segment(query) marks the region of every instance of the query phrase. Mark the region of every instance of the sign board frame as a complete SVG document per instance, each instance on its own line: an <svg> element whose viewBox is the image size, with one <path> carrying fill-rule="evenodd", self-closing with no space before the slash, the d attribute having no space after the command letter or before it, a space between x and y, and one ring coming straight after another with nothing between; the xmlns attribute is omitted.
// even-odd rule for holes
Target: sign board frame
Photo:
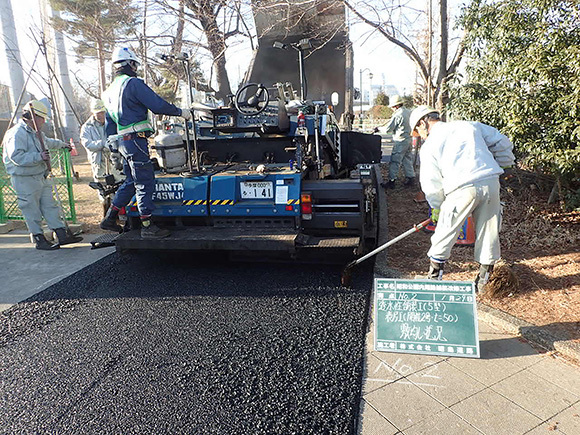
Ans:
<svg viewBox="0 0 580 435"><path fill-rule="evenodd" d="M480 358L480 353L477 308L474 283L463 281L418 280L375 278L374 283L374 349L378 351L473 358Z"/></svg>

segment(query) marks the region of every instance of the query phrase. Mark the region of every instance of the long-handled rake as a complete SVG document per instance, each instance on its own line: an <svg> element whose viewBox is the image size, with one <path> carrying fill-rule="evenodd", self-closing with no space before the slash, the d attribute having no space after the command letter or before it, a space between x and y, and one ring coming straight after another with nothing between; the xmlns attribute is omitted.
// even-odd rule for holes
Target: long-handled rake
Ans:
<svg viewBox="0 0 580 435"><path fill-rule="evenodd" d="M348 287L351 285L352 275L353 268L357 265L369 258L375 255L390 246L413 233L417 232L428 225L431 221L431 219L427 219L422 222L413 226L413 227L391 240L382 245L365 255L353 261L346 265L341 275L341 285Z"/></svg>

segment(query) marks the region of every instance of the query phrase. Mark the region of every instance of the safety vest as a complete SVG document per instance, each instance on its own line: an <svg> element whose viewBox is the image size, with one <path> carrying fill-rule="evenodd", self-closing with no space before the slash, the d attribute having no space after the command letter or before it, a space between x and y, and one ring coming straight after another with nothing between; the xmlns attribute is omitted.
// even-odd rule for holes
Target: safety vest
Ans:
<svg viewBox="0 0 580 435"><path fill-rule="evenodd" d="M109 115L117 125L117 130L118 134L124 134L148 131L154 131L153 127L148 119L128 125L121 125L119 122L119 117L121 110L122 96L126 86L131 78L129 75L120 75L115 78L107 90L103 93L103 100L106 108Z"/></svg>

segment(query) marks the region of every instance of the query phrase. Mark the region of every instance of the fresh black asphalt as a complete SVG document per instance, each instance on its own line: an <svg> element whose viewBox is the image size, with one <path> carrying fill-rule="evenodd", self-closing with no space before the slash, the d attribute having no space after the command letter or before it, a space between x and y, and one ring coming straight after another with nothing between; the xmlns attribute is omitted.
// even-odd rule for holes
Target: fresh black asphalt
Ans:
<svg viewBox="0 0 580 435"><path fill-rule="evenodd" d="M123 257L113 254L59 282L33 298L0 314L0 433L239 434L354 434L359 408L365 337L373 270L367 265L356 272L350 289L339 287L341 266L230 263L216 255L202 257L185 254L152 254Z"/></svg>

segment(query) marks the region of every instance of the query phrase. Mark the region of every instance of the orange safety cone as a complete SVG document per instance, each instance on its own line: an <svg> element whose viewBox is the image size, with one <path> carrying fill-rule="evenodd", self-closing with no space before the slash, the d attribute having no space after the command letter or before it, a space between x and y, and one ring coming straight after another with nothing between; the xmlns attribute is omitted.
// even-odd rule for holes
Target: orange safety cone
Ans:
<svg viewBox="0 0 580 435"><path fill-rule="evenodd" d="M76 147L72 138L71 137L69 142L71 147L71 153L70 151L71 156L78 156L78 150L77 152Z"/></svg>
<svg viewBox="0 0 580 435"><path fill-rule="evenodd" d="M462 227L461 231L459 235L456 243L460 245L465 245L470 246L475 243L475 233L473 221L472 217L470 215L467 219Z"/></svg>

